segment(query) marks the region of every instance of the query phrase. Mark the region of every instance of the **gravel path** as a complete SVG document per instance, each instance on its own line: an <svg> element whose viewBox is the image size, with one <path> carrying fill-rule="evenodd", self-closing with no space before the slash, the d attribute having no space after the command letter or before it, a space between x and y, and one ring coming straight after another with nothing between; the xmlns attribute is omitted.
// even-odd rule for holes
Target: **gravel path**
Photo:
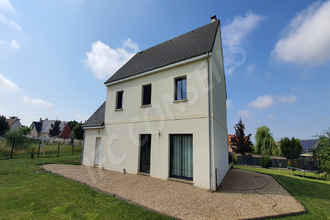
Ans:
<svg viewBox="0 0 330 220"><path fill-rule="evenodd" d="M86 166L64 165L55 165L51 164L42 166L46 170L80 182L85 183L93 187L126 199L138 204L178 218L187 219L236 219L257 218L292 213L305 212L304 207L292 196L275 180L270 176L247 171L234 169L228 172L223 182L223 186L217 193L212 193L204 189L199 188L192 185L178 182L162 180L141 175L125 174Z"/></svg>

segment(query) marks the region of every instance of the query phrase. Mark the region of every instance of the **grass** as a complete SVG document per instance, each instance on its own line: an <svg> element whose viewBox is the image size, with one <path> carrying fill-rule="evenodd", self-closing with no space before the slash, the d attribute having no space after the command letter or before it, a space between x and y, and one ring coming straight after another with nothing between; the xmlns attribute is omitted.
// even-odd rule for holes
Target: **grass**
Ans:
<svg viewBox="0 0 330 220"><path fill-rule="evenodd" d="M37 165L42 163L42 159L38 159L20 158L21 159L4 160L0 160L0 218L3 219L167 219L168 217L142 208L93 190L87 186L73 181L52 173L44 172ZM45 163L55 163L80 164L80 154L49 158L45 158Z"/></svg>
<svg viewBox="0 0 330 220"><path fill-rule="evenodd" d="M272 175L278 182L298 200L300 201L302 205L306 208L306 213L301 215L285 217L280 219L330 219L330 181L320 180L315 180L315 174L309 173L305 173L306 177L302 177L298 175L293 174L288 170L282 170L259 168L255 167L243 166L235 166L235 168L266 174Z"/></svg>

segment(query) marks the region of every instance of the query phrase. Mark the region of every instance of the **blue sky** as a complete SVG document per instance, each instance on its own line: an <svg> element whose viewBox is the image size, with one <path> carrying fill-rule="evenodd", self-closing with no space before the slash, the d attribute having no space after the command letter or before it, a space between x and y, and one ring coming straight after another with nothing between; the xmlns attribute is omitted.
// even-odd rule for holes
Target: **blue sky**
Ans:
<svg viewBox="0 0 330 220"><path fill-rule="evenodd" d="M85 121L106 98L106 88L103 83L136 52L152 46L209 23L211 15L217 15L221 22L228 100L228 124L229 134L234 132L233 128L241 116L246 128L246 132L254 135L257 127L264 125L269 127L276 140L286 136L304 139L312 138L330 127L330 24L330 2L326 1L280 0L259 1L253 0L215 1L110 1L64 0L52 1L34 0L28 1L0 0L0 114L8 116L18 116L24 125L29 125L40 117L53 119Z"/></svg>

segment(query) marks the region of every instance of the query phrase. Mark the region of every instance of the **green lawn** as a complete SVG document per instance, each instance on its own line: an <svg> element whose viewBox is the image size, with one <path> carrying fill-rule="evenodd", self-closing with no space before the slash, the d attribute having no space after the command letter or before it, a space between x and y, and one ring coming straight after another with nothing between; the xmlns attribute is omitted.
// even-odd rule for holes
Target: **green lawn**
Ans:
<svg viewBox="0 0 330 220"><path fill-rule="evenodd" d="M265 174L269 174L273 176L276 180L302 203L306 209L308 213L302 215L286 217L282 219L330 219L330 181L321 180L317 180L313 178L316 175L312 174L308 174L306 178L291 174L291 171L271 169L260 168L245 166L235 166L235 168L257 172ZM299 173L295 172L297 174Z"/></svg>
<svg viewBox="0 0 330 220"><path fill-rule="evenodd" d="M19 158L21 159L4 160L0 160L0 219L96 219L167 219L168 217L155 213L93 190L87 186L51 173L43 172L37 165L42 163L42 159L37 159ZM45 158L45 163L60 163L79 164L80 153L72 156L71 155L59 157Z"/></svg>

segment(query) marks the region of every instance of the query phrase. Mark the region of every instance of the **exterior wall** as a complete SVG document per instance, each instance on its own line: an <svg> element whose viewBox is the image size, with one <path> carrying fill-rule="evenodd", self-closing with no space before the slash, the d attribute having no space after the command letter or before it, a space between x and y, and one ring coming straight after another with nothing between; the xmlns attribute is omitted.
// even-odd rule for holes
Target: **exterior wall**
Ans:
<svg viewBox="0 0 330 220"><path fill-rule="evenodd" d="M217 177L212 184L214 189L219 185L227 172L229 168L228 163L228 142L227 144L228 134L227 126L226 91L225 78L223 60L222 53L221 40L220 29L219 27L216 37L214 46L211 57L211 62L210 69L211 73L210 82L211 90L210 94L211 128L212 152L214 163L212 163L212 175Z"/></svg>
<svg viewBox="0 0 330 220"><path fill-rule="evenodd" d="M106 144L102 149L102 144L106 136L105 135L105 129L85 129L84 133L83 154L82 164L85 165L90 166L94 166L95 161L96 145L96 138L101 138L101 149L104 150L106 149ZM106 157L103 159L107 159Z"/></svg>
<svg viewBox="0 0 330 220"><path fill-rule="evenodd" d="M70 138L71 130L70 125L69 124L65 124L67 125L65 126L63 131L61 133L59 137L60 138L69 139Z"/></svg>
<svg viewBox="0 0 330 220"><path fill-rule="evenodd" d="M124 168L129 173L137 173L139 169L140 148L139 143L139 134L151 134L151 165L150 176L166 180L169 176L170 158L170 146L169 142L170 138L170 134L193 134L193 181L195 185L209 189L210 185L209 166L209 137L208 114L207 63L207 59L203 59L174 68L165 70L131 80L108 86L107 91L105 122L105 128L101 130L99 135L95 132L98 130L85 130L84 156L83 163L85 165L94 166L96 137L101 137L101 151L100 166L108 169L122 172ZM174 78L186 75L187 79L187 101L174 102ZM151 107L141 107L142 85L152 83ZM124 90L122 111L115 111L116 92Z"/></svg>
<svg viewBox="0 0 330 220"><path fill-rule="evenodd" d="M19 130L20 126L21 128L22 126L19 120L17 120L10 126L10 130L16 130L14 131Z"/></svg>

